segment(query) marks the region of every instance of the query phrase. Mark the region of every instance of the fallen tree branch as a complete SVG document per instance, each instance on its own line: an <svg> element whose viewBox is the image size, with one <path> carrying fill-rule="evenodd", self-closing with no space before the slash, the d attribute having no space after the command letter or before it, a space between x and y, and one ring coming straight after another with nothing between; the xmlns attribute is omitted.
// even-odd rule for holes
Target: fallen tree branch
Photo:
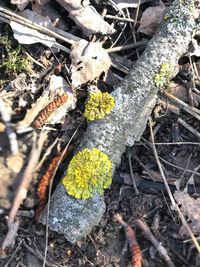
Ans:
<svg viewBox="0 0 200 267"><path fill-rule="evenodd" d="M117 88L112 93L115 99L115 107L111 113L105 119L89 124L86 132L78 148L80 150L87 148L97 148L108 155L113 164L113 171L120 162L122 153L125 151L125 146L132 146L134 142L139 140L144 131L149 116L155 104L157 95L160 85L163 85L177 74L177 67L179 58L186 52L196 26L195 19L199 17L200 10L194 7L194 1L190 0L186 0L183 5L182 1L175 1L166 16L161 28L148 44L146 50L135 64L129 74ZM79 201L67 195L63 185L59 185L52 198L50 213L49 228L57 231L63 233L68 240L72 242L76 241L89 232L96 223L100 220L104 210L103 205L103 198L96 199L96 197L85 201ZM161 77L163 66L168 66L166 72L166 77ZM95 202L96 213L92 215L92 206ZM93 221L92 218L98 214L98 218ZM85 215L88 219L82 224ZM91 206L91 212L86 208ZM46 223L43 217L42 222ZM87 209L87 214L83 213ZM75 203L75 208L72 207Z"/></svg>

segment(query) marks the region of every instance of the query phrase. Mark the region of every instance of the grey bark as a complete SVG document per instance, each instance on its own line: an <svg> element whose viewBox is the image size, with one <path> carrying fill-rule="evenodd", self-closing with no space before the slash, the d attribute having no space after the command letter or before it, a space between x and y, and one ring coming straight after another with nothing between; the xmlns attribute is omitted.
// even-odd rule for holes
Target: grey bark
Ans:
<svg viewBox="0 0 200 267"><path fill-rule="evenodd" d="M155 75L159 73L162 63L170 63L171 67L171 73L169 78L173 78L177 72L177 64L180 57L186 52L196 26L195 21L199 14L199 9L195 9L193 6L194 1L188 0L184 1L175 1L168 13L160 29L148 44L146 50L133 67L130 73L116 89L112 93L115 98L115 107L111 114L103 120L92 123L89 125L78 149L81 150L84 148L98 148L109 156L113 163L114 169L120 162L122 153L124 152L127 145L132 146L135 141L139 140L146 126L147 120L155 104L156 96L159 88L154 84ZM69 210L77 200L68 196L70 202L60 203L61 195L68 195L61 184L53 194L52 203L52 208L50 210L50 218L49 227L53 230L58 230L63 233L69 241L73 242L77 241L80 237L88 233L92 228L101 218L103 210L103 199L99 197L99 205L96 205L96 198L90 198L91 207L94 200L96 208L101 212L98 212L98 217L93 216L94 210L90 209L90 218L94 217L95 219L87 221L86 231L85 232L80 223L75 225L72 221L80 221L84 219L84 214L70 213L71 218L70 221L67 214ZM67 210L65 214L59 212L60 209ZM52 222L56 220L57 226ZM44 224L44 215L42 221Z"/></svg>

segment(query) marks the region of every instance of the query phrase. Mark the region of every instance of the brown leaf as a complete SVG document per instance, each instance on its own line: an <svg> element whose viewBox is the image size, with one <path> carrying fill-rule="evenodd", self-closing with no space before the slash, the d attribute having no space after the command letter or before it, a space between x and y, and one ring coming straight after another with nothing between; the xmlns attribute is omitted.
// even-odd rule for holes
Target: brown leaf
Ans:
<svg viewBox="0 0 200 267"><path fill-rule="evenodd" d="M145 34L150 37L154 35L154 34L158 28L162 21L166 10L165 5L161 2L162 3L158 6L154 7L150 7L145 10L140 21L140 26L137 31Z"/></svg>
<svg viewBox="0 0 200 267"><path fill-rule="evenodd" d="M101 44L97 42L95 43L91 43L84 40L81 40L72 45L71 50L71 54L70 56L72 61L71 68L71 74L72 84L74 87L78 87L80 85L89 81L91 81L99 77L102 73L103 72L106 74L109 68L111 63L110 58L108 54Z"/></svg>
<svg viewBox="0 0 200 267"><path fill-rule="evenodd" d="M189 223L188 223L191 229L194 233L200 233L200 214L199 210L200 202L200 198L195 199L190 196L187 192L183 191L175 191L174 196L179 206L180 205L181 205L181 209L184 215L189 217L187 218L189 218L191 222ZM187 234L187 232L184 227L183 225L180 230L180 234L183 235Z"/></svg>
<svg viewBox="0 0 200 267"><path fill-rule="evenodd" d="M88 0L55 0L61 5L68 11L70 16L78 26L82 29L83 33L87 36L92 35L90 34L100 33L104 35L109 35L115 32L114 28L105 21L104 21L103 17L99 14L93 6L91 6Z"/></svg>

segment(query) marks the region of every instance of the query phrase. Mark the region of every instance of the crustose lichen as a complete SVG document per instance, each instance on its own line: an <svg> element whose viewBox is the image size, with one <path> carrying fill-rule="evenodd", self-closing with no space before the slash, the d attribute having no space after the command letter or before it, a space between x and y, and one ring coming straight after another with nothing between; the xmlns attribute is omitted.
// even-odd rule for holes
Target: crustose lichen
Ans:
<svg viewBox="0 0 200 267"><path fill-rule="evenodd" d="M165 85L167 83L168 83L171 78L173 71L173 66L171 66L169 62L168 62L161 64L159 73L155 75L154 80L154 82L157 87L161 87Z"/></svg>
<svg viewBox="0 0 200 267"><path fill-rule="evenodd" d="M109 114L114 107L114 97L112 96L108 93L103 93L99 91L97 92L91 92L87 103L85 107L85 109L84 116L90 121L101 119L102 119L108 114Z"/></svg>
<svg viewBox="0 0 200 267"><path fill-rule="evenodd" d="M68 193L76 198L85 200L93 196L94 193L97 192L103 194L105 188L106 188L111 184L112 180L112 164L107 155L102 152L96 148L90 149L86 148L76 154L70 162L68 167L67 174L64 178L62 182Z"/></svg>

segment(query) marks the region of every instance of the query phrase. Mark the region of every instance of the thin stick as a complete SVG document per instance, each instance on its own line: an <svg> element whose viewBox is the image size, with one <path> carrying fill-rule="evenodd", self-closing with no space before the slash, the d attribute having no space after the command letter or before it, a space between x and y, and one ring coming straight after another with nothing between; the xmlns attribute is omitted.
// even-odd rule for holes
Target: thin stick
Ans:
<svg viewBox="0 0 200 267"><path fill-rule="evenodd" d="M129 147L128 149L128 157L130 172L132 181L134 190L136 195L140 194L139 193L139 191L138 191L136 183L134 178L132 166L131 159L131 151Z"/></svg>
<svg viewBox="0 0 200 267"><path fill-rule="evenodd" d="M36 165L40 156L41 151L43 147L44 141L46 140L47 134L48 133L42 132L41 132L38 143L38 146L36 146L36 134L33 135L33 145L29 161L27 166L23 174L22 179L17 191L12 207L10 211L7 223L8 223L8 226L12 223L14 222L17 212L22 202L26 197L26 196L30 182L31 182L33 172Z"/></svg>
<svg viewBox="0 0 200 267"><path fill-rule="evenodd" d="M198 142L178 142L170 143L172 142L167 143L163 142L164 143L159 143L155 142L155 145L199 145L200 147L200 143Z"/></svg>
<svg viewBox="0 0 200 267"><path fill-rule="evenodd" d="M176 203L171 192L170 188L168 184L164 173L163 168L161 164L159 159L154 141L154 139L152 127L152 121L150 117L149 121L150 135L151 135L152 143L152 147L155 158L159 169L164 183L169 197L172 204L172 207L177 210L178 213L181 221L184 226L188 232L192 240L195 245L198 252L199 254L200 252L200 247L198 242L190 228L187 222L180 209Z"/></svg>
<svg viewBox="0 0 200 267"><path fill-rule="evenodd" d="M153 245L158 251L162 257L165 261L168 267L175 267L175 264L174 264L169 256L167 251L159 241L155 238L147 224L142 221L143 220L137 219L135 222L137 226L141 229L145 236Z"/></svg>
<svg viewBox="0 0 200 267"><path fill-rule="evenodd" d="M200 115L200 110L194 107L190 107L189 105L178 98L163 90L161 90L161 94L162 93L172 100L184 107L188 108L192 114L195 114L196 113Z"/></svg>
<svg viewBox="0 0 200 267"><path fill-rule="evenodd" d="M134 20L129 18L124 17L120 17L111 15L105 15L104 18L115 20L126 22L134 23Z"/></svg>
<svg viewBox="0 0 200 267"><path fill-rule="evenodd" d="M126 50L136 48L138 47L147 45L148 41L144 40L146 41L139 41L132 44L122 45L123 46L112 47L108 49L107 50L108 53L110 53Z"/></svg>
<svg viewBox="0 0 200 267"><path fill-rule="evenodd" d="M200 138L200 133L190 125L189 124L179 117L177 121L188 130L194 134L199 140Z"/></svg>
<svg viewBox="0 0 200 267"><path fill-rule="evenodd" d="M37 252L24 242L23 241L23 246L34 255L39 259L42 261L44 258L42 254ZM58 265L53 264L46 261L46 266L51 267L58 267Z"/></svg>
<svg viewBox="0 0 200 267"><path fill-rule="evenodd" d="M4 267L9 267L9 265L12 261L14 257L18 251L21 246L21 245L23 241L21 240L20 240L18 245L17 246L15 250L12 254L10 258L7 262Z"/></svg>
<svg viewBox="0 0 200 267"><path fill-rule="evenodd" d="M142 259L142 255L141 250L138 244L136 237L135 232L130 225L125 222L119 214L115 214L117 215L114 215L114 218L124 227L126 235L127 241L128 241L132 256L132 267L141 267L142 265L141 263Z"/></svg>
<svg viewBox="0 0 200 267"><path fill-rule="evenodd" d="M168 165L180 170L182 170L189 173L193 173L195 171L187 169L186 169L178 166L169 162L163 158L159 156L158 156L160 160L161 161L167 164ZM144 146L148 149L151 148L152 150L152 144L146 140L146 139L142 137L142 140L144 140L148 146L147 147L144 143L143 146ZM199 176L200 176L200 173L198 172L194 173ZM197 144L199 144L198 142Z"/></svg>

